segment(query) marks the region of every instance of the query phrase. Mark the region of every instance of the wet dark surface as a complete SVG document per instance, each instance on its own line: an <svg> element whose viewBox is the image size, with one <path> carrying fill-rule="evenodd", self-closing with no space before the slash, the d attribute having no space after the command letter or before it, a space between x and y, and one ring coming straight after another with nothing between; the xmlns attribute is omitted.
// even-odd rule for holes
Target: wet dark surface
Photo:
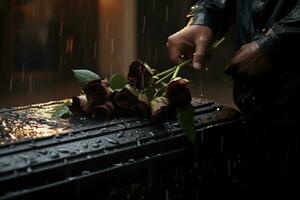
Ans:
<svg viewBox="0 0 300 200"><path fill-rule="evenodd" d="M86 118L53 119L50 114L54 108L66 102L60 101L9 109L0 110L2 143L0 147L0 183L4 186L4 193L0 193L6 199L30 194L34 191L42 191L46 188L54 188L63 183L68 183L89 176L112 170L136 165L157 159L165 162L172 157L187 151L191 146L176 120L157 125L152 124L149 120L133 118L119 119L108 121L98 121ZM218 130L220 126L223 131L215 131L215 134L221 135L232 134L227 132L225 127L231 127L242 122L239 113L231 108L219 105L211 101L196 98L193 102L195 109L194 121L199 135L200 144L204 144L210 130ZM217 149L223 152L224 146L224 139L218 139L219 143ZM28 180L34 180L29 185Z"/></svg>

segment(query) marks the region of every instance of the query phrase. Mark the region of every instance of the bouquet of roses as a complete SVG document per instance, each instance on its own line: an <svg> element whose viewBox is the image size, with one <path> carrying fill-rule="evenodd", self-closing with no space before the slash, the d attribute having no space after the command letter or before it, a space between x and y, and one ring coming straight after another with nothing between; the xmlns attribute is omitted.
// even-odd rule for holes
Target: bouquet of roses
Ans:
<svg viewBox="0 0 300 200"><path fill-rule="evenodd" d="M189 81L178 76L184 66L192 62L192 58L176 66L162 72L152 68L145 63L138 61L134 61L129 67L128 74L126 78L119 74L112 75L109 80L100 78L97 74L87 70L73 70L75 76L83 88L82 94L72 98L72 104L68 106L69 110L72 114L80 116L89 116L93 118L108 119L119 117L136 117L138 116L150 119L155 123L162 123L177 116L180 126L187 135L190 140L194 143L196 134L196 129L193 122L193 108L191 104L192 97L188 85ZM213 45L214 49L220 42Z"/></svg>

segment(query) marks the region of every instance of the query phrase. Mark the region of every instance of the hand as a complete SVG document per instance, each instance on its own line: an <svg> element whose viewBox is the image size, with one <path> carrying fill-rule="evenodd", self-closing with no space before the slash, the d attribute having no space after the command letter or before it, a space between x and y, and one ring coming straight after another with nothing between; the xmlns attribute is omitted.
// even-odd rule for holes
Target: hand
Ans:
<svg viewBox="0 0 300 200"><path fill-rule="evenodd" d="M193 61L193 69L201 69L202 66L204 66L207 50L213 38L213 34L212 30L208 26L200 25L191 25L186 27L178 32L172 35L168 39L167 45L169 52L169 56L172 61L177 64L181 63L185 59L190 58L194 56Z"/></svg>
<svg viewBox="0 0 300 200"><path fill-rule="evenodd" d="M266 56L261 51L257 43L256 42L252 42L242 46L235 54L232 59L230 63L225 69L225 73L228 75L232 75L233 77L240 76L244 76L250 78L261 78L267 73L271 71L272 67L270 62Z"/></svg>

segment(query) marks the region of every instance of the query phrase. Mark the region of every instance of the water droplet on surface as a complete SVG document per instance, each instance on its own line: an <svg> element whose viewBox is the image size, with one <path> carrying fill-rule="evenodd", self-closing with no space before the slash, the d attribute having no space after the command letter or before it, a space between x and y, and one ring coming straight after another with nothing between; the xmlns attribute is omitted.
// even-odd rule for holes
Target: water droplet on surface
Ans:
<svg viewBox="0 0 300 200"><path fill-rule="evenodd" d="M75 154L76 154L76 152L71 150L67 148L60 148L56 150L58 151L58 152L66 154L72 154L70 155Z"/></svg>
<svg viewBox="0 0 300 200"><path fill-rule="evenodd" d="M119 145L119 142L115 140L111 139L107 137L104 137L108 142L112 144Z"/></svg>
<svg viewBox="0 0 300 200"><path fill-rule="evenodd" d="M32 168L31 167L27 167L26 171L29 173L32 172Z"/></svg>
<svg viewBox="0 0 300 200"><path fill-rule="evenodd" d="M125 125L119 124L117 126L123 129L127 128L124 126Z"/></svg>
<svg viewBox="0 0 300 200"><path fill-rule="evenodd" d="M98 139L94 142L99 143L103 142L102 141L101 139Z"/></svg>
<svg viewBox="0 0 300 200"><path fill-rule="evenodd" d="M36 152L40 154L42 155L45 155L49 152L46 150L40 150Z"/></svg>
<svg viewBox="0 0 300 200"><path fill-rule="evenodd" d="M87 149L88 148L88 144L84 142L83 142L80 144L84 147L83 148Z"/></svg>
<svg viewBox="0 0 300 200"><path fill-rule="evenodd" d="M88 171L82 171L82 173L80 174L84 175L88 175L92 172Z"/></svg>
<svg viewBox="0 0 300 200"><path fill-rule="evenodd" d="M116 163L118 164L114 164L114 167L121 167L125 164L121 163Z"/></svg>
<svg viewBox="0 0 300 200"><path fill-rule="evenodd" d="M56 152L50 152L49 157L52 159L58 158L59 156L60 155Z"/></svg>
<svg viewBox="0 0 300 200"><path fill-rule="evenodd" d="M93 143L92 146L94 148L99 148L101 146L97 143Z"/></svg>

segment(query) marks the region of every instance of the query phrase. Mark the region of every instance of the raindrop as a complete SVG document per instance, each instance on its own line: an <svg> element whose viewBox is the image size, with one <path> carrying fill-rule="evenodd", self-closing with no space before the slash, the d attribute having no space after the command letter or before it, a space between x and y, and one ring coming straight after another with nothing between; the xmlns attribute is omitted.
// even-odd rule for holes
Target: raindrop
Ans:
<svg viewBox="0 0 300 200"><path fill-rule="evenodd" d="M111 139L107 137L104 137L108 142L112 144L119 145L119 142L115 140Z"/></svg>
<svg viewBox="0 0 300 200"><path fill-rule="evenodd" d="M101 143L103 141L101 139L97 139L96 142L97 143Z"/></svg>
<svg viewBox="0 0 300 200"><path fill-rule="evenodd" d="M106 29L105 34L105 39L107 40L108 39L109 31L109 21L107 18L106 23L106 27L105 31Z"/></svg>
<svg viewBox="0 0 300 200"><path fill-rule="evenodd" d="M131 162L129 163L134 162L136 161L133 159L129 159L128 162Z"/></svg>
<svg viewBox="0 0 300 200"><path fill-rule="evenodd" d="M27 167L27 170L25 170L29 173L32 172L32 168L31 167Z"/></svg>
<svg viewBox="0 0 300 200"><path fill-rule="evenodd" d="M114 38L112 38L111 41L111 55L115 54L114 53Z"/></svg>
<svg viewBox="0 0 300 200"><path fill-rule="evenodd" d="M118 124L117 126L123 129L125 129L125 126L121 124Z"/></svg>
<svg viewBox="0 0 300 200"><path fill-rule="evenodd" d="M75 154L76 154L76 152L71 150L67 148L61 148L56 150L59 151L57 152L68 154L72 154L70 155Z"/></svg>
<svg viewBox="0 0 300 200"><path fill-rule="evenodd" d="M25 74L25 64L22 65L22 71L21 78L22 84L24 82Z"/></svg>
<svg viewBox="0 0 300 200"><path fill-rule="evenodd" d="M144 16L143 21L143 27L142 31L143 35L145 35L146 23L146 16Z"/></svg>
<svg viewBox="0 0 300 200"><path fill-rule="evenodd" d="M74 177L68 177L67 180L71 181L77 179Z"/></svg>
<svg viewBox="0 0 300 200"><path fill-rule="evenodd" d="M122 138L123 136L123 134L121 133L119 133L115 136L118 138Z"/></svg>
<svg viewBox="0 0 300 200"><path fill-rule="evenodd" d="M150 157L148 156L143 157L146 159L150 159Z"/></svg>
<svg viewBox="0 0 300 200"><path fill-rule="evenodd" d="M93 157L91 155L87 155L86 158L89 159Z"/></svg>
<svg viewBox="0 0 300 200"><path fill-rule="evenodd" d="M40 150L36 152L40 154L42 155L45 155L49 152L46 150Z"/></svg>
<svg viewBox="0 0 300 200"><path fill-rule="evenodd" d="M121 163L116 163L118 164L114 164L114 167L121 167L125 164Z"/></svg>
<svg viewBox="0 0 300 200"><path fill-rule="evenodd" d="M63 30L64 22L65 21L61 20L60 27L60 35L59 33L60 40L62 38L62 34Z"/></svg>
<svg viewBox="0 0 300 200"><path fill-rule="evenodd" d="M231 163L230 159L227 159L227 175L230 176L231 176Z"/></svg>
<svg viewBox="0 0 300 200"><path fill-rule="evenodd" d="M104 128L100 129L97 133L109 133L110 131L110 130L106 128Z"/></svg>
<svg viewBox="0 0 300 200"><path fill-rule="evenodd" d="M169 5L166 5L166 10L165 15L166 13L165 18L167 24L169 17Z"/></svg>
<svg viewBox="0 0 300 200"><path fill-rule="evenodd" d="M137 140L137 146L141 146L141 144L140 140L137 139L136 142Z"/></svg>
<svg viewBox="0 0 300 200"><path fill-rule="evenodd" d="M221 136L220 147L221 154L224 150L224 136Z"/></svg>
<svg viewBox="0 0 300 200"><path fill-rule="evenodd" d="M60 155L56 152L50 152L49 157L52 159L58 158L59 156Z"/></svg>
<svg viewBox="0 0 300 200"><path fill-rule="evenodd" d="M166 190L166 200L169 200L169 190Z"/></svg>
<svg viewBox="0 0 300 200"><path fill-rule="evenodd" d="M63 56L61 54L59 64L59 70L61 71L62 70L63 60Z"/></svg>
<svg viewBox="0 0 300 200"><path fill-rule="evenodd" d="M97 57L97 47L98 45L96 41L94 44L94 51L93 56L94 54L94 59L98 58Z"/></svg>
<svg viewBox="0 0 300 200"><path fill-rule="evenodd" d="M10 82L9 91L11 92L13 88L13 84L14 78L12 75L10 78Z"/></svg>
<svg viewBox="0 0 300 200"><path fill-rule="evenodd" d="M82 171L82 173L80 174L84 175L88 175L92 172L88 171Z"/></svg>
<svg viewBox="0 0 300 200"><path fill-rule="evenodd" d="M99 148L101 146L97 143L93 143L92 146L94 148Z"/></svg>
<svg viewBox="0 0 300 200"><path fill-rule="evenodd" d="M30 72L29 79L29 93L33 92L32 91L32 74Z"/></svg>
<svg viewBox="0 0 300 200"><path fill-rule="evenodd" d="M88 144L84 142L83 142L80 144L84 147L83 148L87 149L88 148Z"/></svg>
<svg viewBox="0 0 300 200"><path fill-rule="evenodd" d="M151 131L148 133L152 136L156 135Z"/></svg>

